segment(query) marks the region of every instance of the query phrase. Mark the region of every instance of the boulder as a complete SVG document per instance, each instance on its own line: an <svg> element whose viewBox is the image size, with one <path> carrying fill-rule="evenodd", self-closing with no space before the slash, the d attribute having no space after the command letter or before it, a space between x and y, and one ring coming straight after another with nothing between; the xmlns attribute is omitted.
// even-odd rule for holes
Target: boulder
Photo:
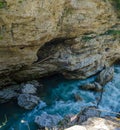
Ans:
<svg viewBox="0 0 120 130"><path fill-rule="evenodd" d="M92 117L94 118L89 118L86 122L82 123L83 127L84 125L86 129L89 130L120 130L120 123L116 121L116 122L102 118Z"/></svg>
<svg viewBox="0 0 120 130"><path fill-rule="evenodd" d="M67 129L64 130L120 130L120 123L113 121L102 118L95 117L91 117L93 118L90 118L85 122L80 125L75 126L77 125L71 127Z"/></svg>
<svg viewBox="0 0 120 130"><path fill-rule="evenodd" d="M83 100L81 96L77 93L74 93L74 96L73 94L75 101L82 101Z"/></svg>
<svg viewBox="0 0 120 130"><path fill-rule="evenodd" d="M99 91L97 92L102 91L103 87L97 82L94 83L92 83L86 84L82 86L80 86L81 89L86 90Z"/></svg>
<svg viewBox="0 0 120 130"><path fill-rule="evenodd" d="M23 94L36 94L37 90L37 89L34 85L30 84L25 84L22 89L23 90L21 90Z"/></svg>
<svg viewBox="0 0 120 130"><path fill-rule="evenodd" d="M96 107L92 106L88 107L87 107L82 110L81 111L79 114L75 115L71 115L67 116L61 121L60 120L59 126L58 126L60 130L64 130L62 129L75 125L80 124L88 119L88 118L93 117L99 117L100 116L100 112L96 110Z"/></svg>
<svg viewBox="0 0 120 130"><path fill-rule="evenodd" d="M85 108L78 114L77 118L78 124L79 124L87 120L88 118L93 117L99 117L100 115L100 111L97 111L96 108L98 108L94 106L90 106Z"/></svg>
<svg viewBox="0 0 120 130"><path fill-rule="evenodd" d="M18 104L19 106L24 108L27 109L33 109L39 102L40 104L40 98L36 96L28 94L20 94L18 97Z"/></svg>
<svg viewBox="0 0 120 130"><path fill-rule="evenodd" d="M114 68L112 67L108 67L106 68L102 71L100 73L97 77L97 82L101 85L103 86L107 83L112 80L114 73Z"/></svg>
<svg viewBox="0 0 120 130"><path fill-rule="evenodd" d="M60 117L62 116L52 115L48 114L45 112L40 116L36 116L35 121L36 124L41 128L48 127L46 128L51 128L55 127L62 118Z"/></svg>
<svg viewBox="0 0 120 130"><path fill-rule="evenodd" d="M5 88L1 90L0 91L0 103L4 103L16 98L19 94L20 87L18 86L20 85L15 85L13 86L9 86L9 88Z"/></svg>
<svg viewBox="0 0 120 130"><path fill-rule="evenodd" d="M83 126L76 125L74 126L73 126L69 128L65 129L66 130L88 130Z"/></svg>
<svg viewBox="0 0 120 130"><path fill-rule="evenodd" d="M31 80L33 81L27 81L27 84L31 84L35 86L36 88L40 86L44 86L41 84L36 80Z"/></svg>
<svg viewBox="0 0 120 130"><path fill-rule="evenodd" d="M0 103L4 103L10 101L12 99L16 98L18 96L18 92L17 94L14 90L7 89L3 89L5 90L1 90L0 93Z"/></svg>

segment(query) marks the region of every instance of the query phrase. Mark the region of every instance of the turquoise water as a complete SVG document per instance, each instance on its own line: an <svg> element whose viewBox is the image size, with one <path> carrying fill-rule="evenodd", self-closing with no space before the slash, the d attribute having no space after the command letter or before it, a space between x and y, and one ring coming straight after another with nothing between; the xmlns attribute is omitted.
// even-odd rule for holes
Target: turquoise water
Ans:
<svg viewBox="0 0 120 130"><path fill-rule="evenodd" d="M80 85L85 84L90 82L94 82L95 78L96 77L92 77L88 79L84 80L67 80L65 79L61 76L56 75L49 78L44 79L39 82L43 83L45 87L43 89L39 94L43 102L40 103L37 107L30 111L27 111L22 109L16 105L15 104L17 103L10 103L2 105L2 107L0 104L0 120L1 124L5 119L5 115L7 116L8 120L5 126L0 129L1 130L29 130L28 126L29 126L31 130L37 130L37 126L35 125L34 120L36 115L40 115L44 112L46 112L49 114L59 115L62 117L69 114L75 114L79 112L82 109L87 106L96 106L98 102L99 96L100 98L101 93L94 92L90 91L84 91L80 89ZM120 107L120 67L116 65L115 70L115 74L113 80L105 86L105 90L102 97L102 100L99 105L99 109L118 112ZM75 94L79 95L82 99L82 101L76 101L74 97ZM109 113L102 113L102 115L112 115ZM24 122L20 121L24 119Z"/></svg>

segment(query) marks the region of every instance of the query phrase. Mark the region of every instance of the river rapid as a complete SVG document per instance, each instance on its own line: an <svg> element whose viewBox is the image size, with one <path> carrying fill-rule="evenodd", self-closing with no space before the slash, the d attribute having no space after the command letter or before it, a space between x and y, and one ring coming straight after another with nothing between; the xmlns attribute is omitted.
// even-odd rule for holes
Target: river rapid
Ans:
<svg viewBox="0 0 120 130"><path fill-rule="evenodd" d="M0 125L4 125L0 129L1 130L30 130L37 130L37 126L34 122L34 120L37 115L41 115L42 113L46 113L54 115L58 115L62 118L67 115L71 114L75 114L79 112L80 112L80 110L87 106L97 106L98 104L98 109L104 110L108 112L103 112L102 111L101 116L107 116L105 115L115 116L115 114L109 113L112 112L119 112L120 110L120 66L115 66L115 71L113 80L106 85L104 87L104 91L102 94L102 99L98 102L99 97L101 96L101 92L85 91L80 88L80 86L87 83L94 82L94 81L96 77L94 76L89 78L85 80L70 80L64 79L61 75L57 75L47 78L45 78L39 81L40 82L45 86L41 92L39 94L42 101L41 103L32 110L25 110L19 107L18 107L16 102L11 102L4 104L0 105ZM75 95L79 95L81 98L81 100L76 100ZM5 125L1 123L5 122Z"/></svg>

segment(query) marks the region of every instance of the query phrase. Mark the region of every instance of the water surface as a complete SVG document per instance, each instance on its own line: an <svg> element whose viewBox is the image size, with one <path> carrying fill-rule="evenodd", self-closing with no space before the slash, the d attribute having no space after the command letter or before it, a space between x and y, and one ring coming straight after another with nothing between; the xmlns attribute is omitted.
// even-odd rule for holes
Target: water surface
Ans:
<svg viewBox="0 0 120 130"><path fill-rule="evenodd" d="M34 120L36 115L40 115L44 112L46 112L49 114L59 115L63 117L69 114L75 114L79 112L82 109L87 106L96 106L98 102L98 98L99 98L101 93L98 92L86 91L81 90L80 87L83 83L84 84L91 82L94 82L95 78L96 77L92 77L85 80L67 80L65 79L61 76L56 75L48 78L45 78L39 82L43 83L45 87L43 88L39 94L43 102L40 103L37 107L30 111L27 111L17 106L16 103L9 103L2 105L0 105L0 120L1 124L5 119L5 115L6 115L8 120L5 126L0 129L1 130L28 130L28 126L29 126L31 130L37 130L37 126L35 125ZM120 111L120 83L120 66L115 66L115 72L113 80L110 82L105 86L105 90L103 94L101 102L99 104L99 109L104 110L118 112ZM75 93L81 97L82 101L76 101L75 96L74 98ZM108 112L103 112L102 115L107 115L116 116Z"/></svg>

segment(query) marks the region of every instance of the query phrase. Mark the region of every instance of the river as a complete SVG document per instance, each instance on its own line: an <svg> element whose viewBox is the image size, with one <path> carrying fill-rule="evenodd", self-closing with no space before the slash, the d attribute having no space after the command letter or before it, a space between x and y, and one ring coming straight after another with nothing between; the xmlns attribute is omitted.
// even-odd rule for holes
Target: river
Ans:
<svg viewBox="0 0 120 130"><path fill-rule="evenodd" d="M82 109L87 106L96 106L98 102L98 98L100 97L101 93L99 92L85 91L81 89L80 88L81 85L87 83L94 82L94 81L96 77L94 76L89 78L85 80L69 80L65 79L60 75L56 75L46 78L44 78L38 82L41 82L45 86L41 92L39 94L43 102L42 102L36 107L32 110L25 110L17 106L16 102L11 102L4 104L0 105L0 125L4 125L0 129L1 130L30 130L37 130L37 126L34 122L35 117L36 115L40 115L45 112L49 114L55 115L59 115L63 118L65 116L69 114L74 114L78 113ZM104 87L104 91L102 95L102 99L99 103L99 104L98 108L102 110L109 111L109 112L103 112L102 111L101 116L109 115L111 116L115 116L115 114L109 113L112 112L119 112L120 110L120 66L115 66L115 71L113 80L110 82L105 86ZM76 100L74 95L78 94L81 98L80 102ZM5 124L1 123L5 122Z"/></svg>

